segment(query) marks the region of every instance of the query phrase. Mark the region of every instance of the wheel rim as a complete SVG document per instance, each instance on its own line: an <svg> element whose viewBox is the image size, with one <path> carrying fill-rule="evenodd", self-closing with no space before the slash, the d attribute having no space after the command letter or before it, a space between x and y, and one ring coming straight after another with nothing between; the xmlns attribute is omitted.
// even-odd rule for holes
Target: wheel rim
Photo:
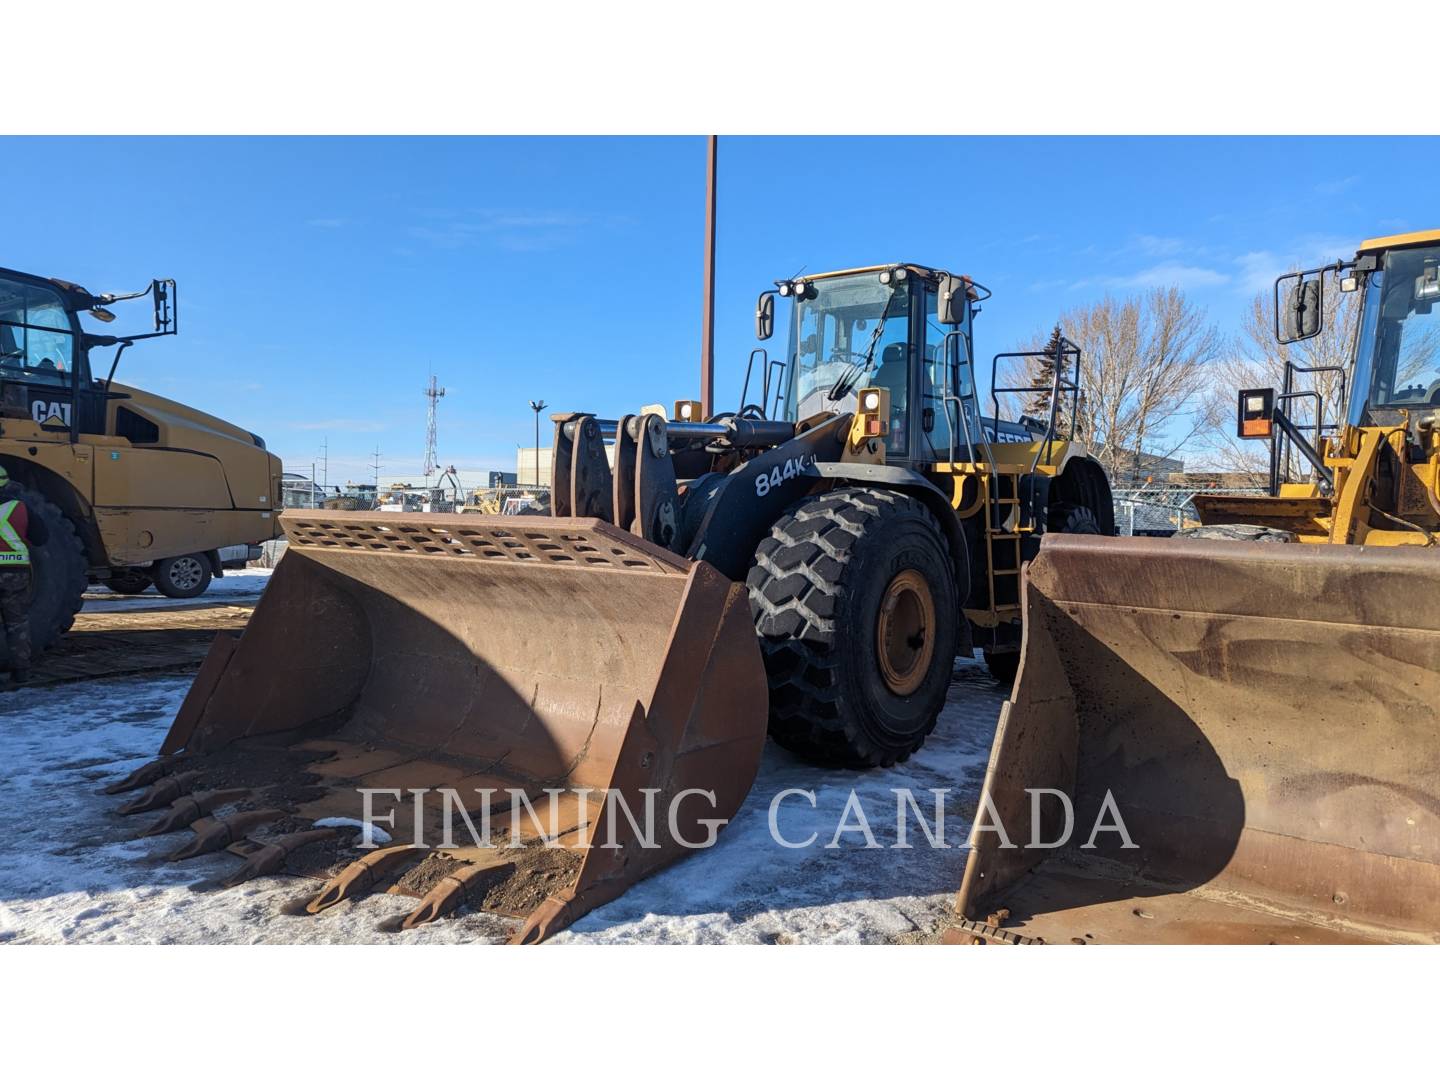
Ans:
<svg viewBox="0 0 1440 1080"><path fill-rule="evenodd" d="M929 584L917 570L905 570L894 577L883 595L877 620L876 651L881 674L888 688L897 695L906 696L917 691L930 668L934 650L935 607Z"/></svg>
<svg viewBox="0 0 1440 1080"><path fill-rule="evenodd" d="M197 587L202 577L202 569L198 561L190 556L174 560L171 565L168 574L171 584L178 589L187 590Z"/></svg>

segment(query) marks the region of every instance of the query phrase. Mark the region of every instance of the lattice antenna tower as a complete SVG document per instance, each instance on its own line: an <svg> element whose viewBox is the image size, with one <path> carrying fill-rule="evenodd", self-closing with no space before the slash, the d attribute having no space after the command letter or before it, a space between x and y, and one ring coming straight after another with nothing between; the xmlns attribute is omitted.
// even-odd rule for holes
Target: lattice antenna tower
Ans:
<svg viewBox="0 0 1440 1080"><path fill-rule="evenodd" d="M426 443L423 467L423 474L428 488L431 476L438 470L437 441L437 407L439 399L446 395L445 388L438 387L436 375L431 374L425 393L428 399L427 416Z"/></svg>

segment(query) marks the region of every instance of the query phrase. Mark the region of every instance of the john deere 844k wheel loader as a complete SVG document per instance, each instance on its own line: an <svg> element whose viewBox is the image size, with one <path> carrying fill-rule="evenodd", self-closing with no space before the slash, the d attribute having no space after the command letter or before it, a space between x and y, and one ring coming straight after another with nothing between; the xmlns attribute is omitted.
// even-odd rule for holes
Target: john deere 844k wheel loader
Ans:
<svg viewBox="0 0 1440 1080"><path fill-rule="evenodd" d="M289 548L242 638L217 641L155 762L115 789L155 785L133 808L175 807L153 830L189 825L196 835L181 854L230 846L249 857L232 881L276 868L295 850L323 850L334 830L296 826L364 813L359 789L410 790L449 788L466 812L482 810L488 791L562 789L551 803L564 847L544 848L523 805L491 822L498 849L477 843L413 865L444 832L441 800L399 812L406 835L342 870L310 905L311 912L384 884L423 898L404 925L431 920L462 902L525 919L515 940L537 941L697 845L735 813L753 781L767 728L783 746L830 766L888 765L917 750L937 721L957 649L1012 650L1018 639L1019 570L1046 531L1110 532L1113 514L1106 476L1080 444L1055 439L1056 415L1080 391L1058 362L1049 420L1025 426L981 418L972 363L972 321L986 292L966 279L914 264L901 264L801 277L760 295L757 336L772 337L776 294L793 299L788 356L772 362L761 348L750 359L759 394L735 412L702 418L697 402L677 402L672 421L648 411L605 421L585 412L556 415L551 517L285 512ZM207 811L240 796L261 808L215 820ZM292 831L246 840L243 833L274 818ZM649 802L655 835L638 836L635 821Z"/></svg>
<svg viewBox="0 0 1440 1080"><path fill-rule="evenodd" d="M1204 526L1191 534L1293 542L1248 544L1232 540L1047 538L1026 573L1026 642L1019 680L1001 716L960 901L959 939L1072 941L1440 941L1440 491L1440 231L1368 240L1353 260L1279 279L1277 335L1283 343L1319 333L1328 274L1361 304L1351 358L1343 371L1344 415L1328 435L1323 409L1311 406L1312 441L1290 415L1292 403L1313 393L1295 389L1290 366L1283 387L1240 392L1239 435L1271 440L1271 496L1196 499ZM1310 478L1285 482L1285 462L1296 455L1310 466Z"/></svg>
<svg viewBox="0 0 1440 1080"><path fill-rule="evenodd" d="M172 596L196 595L221 568L217 549L277 537L280 463L256 435L165 398L112 382L122 351L137 340L176 333L175 282L157 280L141 294L98 296L67 282L0 268L0 463L19 486L30 513L46 521L52 540L34 550L30 614L32 645L38 653L71 627L88 580L106 581L118 591L137 591L152 582ZM149 295L155 304L155 333L121 336L90 333L80 323L82 313L107 324L115 318L111 305ZM103 379L91 372L91 356L107 346L116 349ZM0 671L6 667L5 645L0 640Z"/></svg>

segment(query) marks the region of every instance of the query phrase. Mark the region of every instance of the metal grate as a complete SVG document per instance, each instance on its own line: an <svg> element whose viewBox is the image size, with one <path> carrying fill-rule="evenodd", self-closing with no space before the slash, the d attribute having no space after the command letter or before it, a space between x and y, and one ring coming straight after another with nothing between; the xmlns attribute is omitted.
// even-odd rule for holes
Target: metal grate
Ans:
<svg viewBox="0 0 1440 1080"><path fill-rule="evenodd" d="M281 517L289 542L298 549L320 549L567 565L579 569L613 569L660 573L685 572L689 562L601 522L555 521L520 526L513 517L500 526L483 523L472 516L435 520L436 515L356 514L298 515L292 512Z"/></svg>

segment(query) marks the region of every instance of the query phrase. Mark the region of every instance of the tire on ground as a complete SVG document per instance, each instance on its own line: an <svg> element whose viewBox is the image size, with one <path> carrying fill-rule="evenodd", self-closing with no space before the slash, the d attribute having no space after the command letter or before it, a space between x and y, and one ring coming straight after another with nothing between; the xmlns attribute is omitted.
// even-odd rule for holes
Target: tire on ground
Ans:
<svg viewBox="0 0 1440 1080"><path fill-rule="evenodd" d="M111 577L104 582L106 588L115 593L122 595L137 595L144 592L152 586L153 580L148 571L130 573L112 572Z"/></svg>
<svg viewBox="0 0 1440 1080"><path fill-rule="evenodd" d="M19 496L31 517L42 519L48 532L47 543L31 547L32 569L29 616L32 657L37 657L70 629L81 606L88 581L88 563L83 544L73 524L56 505L37 492L27 489ZM0 669L9 668L8 648L0 634Z"/></svg>
<svg viewBox="0 0 1440 1080"><path fill-rule="evenodd" d="M209 559L206 555L197 553L158 560L154 568L155 587L165 596L178 599L188 599L196 597L205 592L213 576Z"/></svg>
<svg viewBox="0 0 1440 1080"><path fill-rule="evenodd" d="M1292 531L1263 526L1244 524L1218 524L1197 526L1178 530L1174 535L1179 538L1192 539L1212 539L1278 543L1298 543L1298 535Z"/></svg>
<svg viewBox="0 0 1440 1080"><path fill-rule="evenodd" d="M953 562L937 522L919 501L903 493L882 489L843 488L806 498L785 512L761 542L746 582L770 686L770 734L783 747L822 764L846 767L889 766L918 750L934 726L950 683L959 617ZM898 602L911 611L923 610L919 589L929 590L931 623L903 640L896 655L916 657L903 686L919 680L910 693L896 694L882 672L877 644L881 604L897 582L906 582ZM902 622L893 616L886 621L893 628Z"/></svg>

